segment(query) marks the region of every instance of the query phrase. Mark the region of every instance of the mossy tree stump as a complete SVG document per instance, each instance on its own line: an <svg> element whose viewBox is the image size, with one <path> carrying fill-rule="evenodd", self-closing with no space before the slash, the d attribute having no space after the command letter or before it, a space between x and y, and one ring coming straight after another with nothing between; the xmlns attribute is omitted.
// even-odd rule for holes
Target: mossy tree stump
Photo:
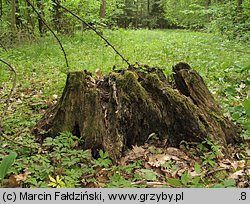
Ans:
<svg viewBox="0 0 250 204"><path fill-rule="evenodd" d="M238 135L236 126L224 116L199 74L190 68L188 64L184 63L180 63L173 67L174 85L170 85L161 69L150 68L146 67L137 68L131 67L126 70L117 72L112 72L101 79L95 80L85 72L72 72L68 74L66 85L61 98L56 105L45 114L43 118L39 121L34 129L34 133L38 135L42 138L49 137L54 137L64 131L69 131L81 138L83 149L92 149L94 153L101 149L107 150L113 159L118 159L126 148L136 144L139 145L145 143L151 133L155 133L163 141L167 141L167 145L178 146L181 141L194 142L199 142L203 140L207 137L217 141L225 147L230 143L234 143L240 140Z"/></svg>

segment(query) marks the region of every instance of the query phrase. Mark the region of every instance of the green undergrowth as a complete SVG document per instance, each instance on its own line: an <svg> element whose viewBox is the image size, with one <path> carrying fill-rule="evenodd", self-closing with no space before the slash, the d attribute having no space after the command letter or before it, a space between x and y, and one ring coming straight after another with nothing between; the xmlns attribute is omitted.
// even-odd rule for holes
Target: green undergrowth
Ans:
<svg viewBox="0 0 250 204"><path fill-rule="evenodd" d="M181 176L170 179L165 179L153 168L146 168L145 161L139 159L124 165L113 165L106 152L99 152L99 158L93 159L88 151L82 151L78 145L78 139L68 133L63 133L55 139L48 138L42 146L30 132L30 130L49 107L53 106L59 98L65 85L66 75L69 71L78 71L87 70L93 72L98 68L105 74L113 69L122 69L127 67L126 63L122 61L118 55L91 31L87 31L73 36L59 36L66 52L69 62L69 69L65 64L64 58L59 46L53 37L36 38L31 42L23 42L7 48L7 52L0 47L0 58L14 65L17 72L17 85L12 97L4 121L4 134L9 140L1 138L0 143L0 161L13 151L17 153L16 161L9 170L4 182L2 180L2 186L41 187L98 187L147 187L147 182L161 181L165 187L227 187L236 186L236 180L226 179L222 174L216 179L207 178L202 172L216 165L219 155L215 152L202 149L204 145L199 146L204 153L200 155L201 161L193 166L197 175L190 175L190 171L184 171ZM199 72L222 107L226 115L243 126L242 136L249 141L250 121L249 79L250 71L250 44L242 44L209 34L180 30L103 30L104 35L131 64L139 63L162 68L166 74L170 74L172 66L181 61L189 63L191 67ZM11 74L5 65L0 64L0 113L2 113L8 94L11 88ZM176 165L175 161L168 161L163 165L164 172L168 171L173 172ZM244 160L250 165L246 159L246 153L238 154L240 160ZM13 176L21 176L23 180L13 182ZM247 144L242 143L242 150L246 150ZM223 171L218 171L211 174L223 173ZM29 146L35 148L30 150Z"/></svg>

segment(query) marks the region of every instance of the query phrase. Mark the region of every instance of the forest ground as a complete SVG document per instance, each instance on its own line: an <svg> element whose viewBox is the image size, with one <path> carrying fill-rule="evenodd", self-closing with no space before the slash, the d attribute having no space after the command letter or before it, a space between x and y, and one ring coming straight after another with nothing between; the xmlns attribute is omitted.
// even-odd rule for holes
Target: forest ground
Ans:
<svg viewBox="0 0 250 204"><path fill-rule="evenodd" d="M54 139L48 138L42 146L30 132L30 130L46 111L50 107L59 99L65 85L66 73L70 71L83 70L94 71L99 68L104 74L112 70L114 64L117 70L126 68L126 64L100 39L93 32L88 31L70 36L59 36L65 48L70 68L65 67L64 58L59 46L53 37L38 38L18 43L13 46L7 47L7 52L0 47L0 57L14 65L17 72L17 85L11 100L4 122L4 133L10 140L0 139L0 158L15 150L18 155L2 186L9 187L15 186L24 187L89 187L181 187L249 187L250 172L249 127L250 103L249 99L250 69L250 45L228 40L211 34L181 30L105 30L104 35L132 64L136 62L162 68L166 74L170 74L172 66L181 61L189 63L191 67L199 72L223 109L224 113L233 120L243 126L242 136L247 140L233 151L229 158L224 157L221 149L214 141L206 140L200 144L191 144L183 143L179 149L171 148L163 149L156 146L157 138L151 135L149 143L141 147L135 147L126 153L119 164L113 164L105 152L100 151L100 157L96 159L91 157L89 151L82 151L78 146L78 139L68 133L63 133ZM1 64L0 75L0 110L2 111L11 87L10 71ZM31 145L34 149L27 147Z"/></svg>

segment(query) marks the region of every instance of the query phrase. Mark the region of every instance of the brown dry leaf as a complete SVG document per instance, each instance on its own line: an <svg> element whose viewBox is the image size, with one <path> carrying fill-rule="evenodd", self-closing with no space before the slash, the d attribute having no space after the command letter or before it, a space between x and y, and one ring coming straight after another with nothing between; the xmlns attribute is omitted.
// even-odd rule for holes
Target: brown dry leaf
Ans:
<svg viewBox="0 0 250 204"><path fill-rule="evenodd" d="M157 155L153 155L148 158L148 164L149 164L154 167L159 167L165 163L167 161L171 160L172 156L165 154L155 154Z"/></svg>
<svg viewBox="0 0 250 204"><path fill-rule="evenodd" d="M244 170L241 170L237 171L229 176L228 179L239 179L239 177L244 175Z"/></svg>
<svg viewBox="0 0 250 204"><path fill-rule="evenodd" d="M196 173L196 171L192 170L193 171L189 171L189 175L193 178L197 176L200 176L201 174L202 173L197 174L199 173Z"/></svg>
<svg viewBox="0 0 250 204"><path fill-rule="evenodd" d="M221 162L220 162L219 165L221 168L231 169L231 166L233 166L227 163Z"/></svg>
<svg viewBox="0 0 250 204"><path fill-rule="evenodd" d="M16 180L15 175L11 175L8 179L6 185L6 187L11 188L21 187L20 184L20 182Z"/></svg>
<svg viewBox="0 0 250 204"><path fill-rule="evenodd" d="M136 155L143 156L145 155L146 150L144 148L140 147L139 148L136 144L136 146L133 146L132 153Z"/></svg>
<svg viewBox="0 0 250 204"><path fill-rule="evenodd" d="M233 170L237 170L239 167L241 169L245 167L245 161L243 160L239 161L233 161L231 164L231 166L235 169Z"/></svg>
<svg viewBox="0 0 250 204"><path fill-rule="evenodd" d="M98 182L104 183L109 180L110 177L112 176L113 172L108 170L104 168L102 169L96 174L96 178Z"/></svg>
<svg viewBox="0 0 250 204"><path fill-rule="evenodd" d="M249 158L250 156L250 149L249 147L246 151L246 152Z"/></svg>
<svg viewBox="0 0 250 204"><path fill-rule="evenodd" d="M166 149L167 153L178 158L188 160L189 159L187 155L182 151L179 149L172 147L170 147Z"/></svg>
<svg viewBox="0 0 250 204"><path fill-rule="evenodd" d="M120 163L119 161L120 165L125 165L131 161L139 160L140 159L144 159L149 151L147 150L146 150L140 146L139 148L137 145L132 147L134 148L130 151L129 152L125 157L121 158Z"/></svg>
<svg viewBox="0 0 250 204"><path fill-rule="evenodd" d="M177 175L180 177L181 177L183 173L189 170L186 166L185 168L182 168L177 171Z"/></svg>
<svg viewBox="0 0 250 204"><path fill-rule="evenodd" d="M96 69L95 71L96 77L99 81L103 76L103 75L100 69Z"/></svg>
<svg viewBox="0 0 250 204"><path fill-rule="evenodd" d="M84 187L87 188L100 188L101 187L98 183L94 182L89 182L85 184Z"/></svg>
<svg viewBox="0 0 250 204"><path fill-rule="evenodd" d="M30 172L26 169L25 169L23 174L15 175L14 174L14 178L15 178L17 182L24 181L22 182L26 181L31 173L32 172Z"/></svg>

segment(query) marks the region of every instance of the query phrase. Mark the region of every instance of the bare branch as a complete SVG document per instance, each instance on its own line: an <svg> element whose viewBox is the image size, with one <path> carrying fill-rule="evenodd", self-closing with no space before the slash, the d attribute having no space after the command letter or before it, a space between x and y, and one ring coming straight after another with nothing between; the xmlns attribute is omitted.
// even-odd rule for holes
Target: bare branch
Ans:
<svg viewBox="0 0 250 204"><path fill-rule="evenodd" d="M3 120L9 107L10 101L10 99L12 95L16 85L17 74L15 69L12 65L5 61L1 59L0 58L0 62L1 62L8 66L10 70L10 71L14 73L14 76L11 90L8 96L5 107L4 108L3 112L0 119L0 137L4 138L4 139L9 141L20 146L21 146L31 149L38 149L35 147L29 146L13 140L7 137L3 132Z"/></svg>
<svg viewBox="0 0 250 204"><path fill-rule="evenodd" d="M34 11L38 16L44 24L49 30L51 32L58 42L64 55L65 60L67 68L68 67L69 67L66 53L63 46L61 42L55 33L48 25L37 10L36 9L32 3L28 0L25 1L31 6Z"/></svg>
<svg viewBox="0 0 250 204"><path fill-rule="evenodd" d="M117 54L121 57L123 61L125 61L128 65L130 68L131 64L127 61L129 60L125 59L115 47L102 35L92 26L77 15L57 2L54 0L52 0L53 2L62 8L66 11L70 13L73 16L79 20L92 30L101 38L113 49L116 53Z"/></svg>
<svg viewBox="0 0 250 204"><path fill-rule="evenodd" d="M3 126L3 120L5 116L9 106L10 100L11 97L16 85L16 82L17 76L15 68L12 66L7 62L1 59L0 58L0 62L1 62L8 66L10 70L10 71L14 73L14 76L11 90L9 94L7 99L6 104L2 113L0 120L0 135L2 134Z"/></svg>

